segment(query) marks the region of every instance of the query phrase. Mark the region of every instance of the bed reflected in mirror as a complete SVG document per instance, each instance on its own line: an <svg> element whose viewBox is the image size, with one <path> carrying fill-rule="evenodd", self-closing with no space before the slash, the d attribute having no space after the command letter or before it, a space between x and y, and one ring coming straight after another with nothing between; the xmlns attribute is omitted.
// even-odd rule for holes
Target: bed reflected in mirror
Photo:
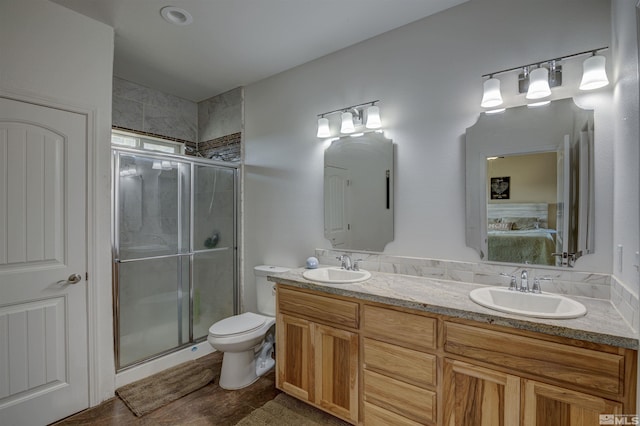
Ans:
<svg viewBox="0 0 640 426"><path fill-rule="evenodd" d="M557 205L563 201L558 199L557 168L563 164L557 161L559 155L555 152L542 152L533 154L492 157L487 158L488 195L487 204L487 229L488 247L487 260L491 261L517 263L528 263L555 266L557 259L554 255L561 248L555 247L562 242L558 238L557 216L558 212Z"/></svg>

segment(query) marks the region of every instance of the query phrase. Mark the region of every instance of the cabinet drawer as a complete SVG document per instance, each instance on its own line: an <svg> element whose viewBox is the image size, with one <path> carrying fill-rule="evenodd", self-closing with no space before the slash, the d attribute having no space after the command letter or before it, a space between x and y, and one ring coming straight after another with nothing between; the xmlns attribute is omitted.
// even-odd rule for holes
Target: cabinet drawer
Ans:
<svg viewBox="0 0 640 426"><path fill-rule="evenodd" d="M364 423L368 426L387 426L391 425L398 426L420 426L420 423L415 422L407 418L364 401Z"/></svg>
<svg viewBox="0 0 640 426"><path fill-rule="evenodd" d="M378 372L421 387L436 385L436 356L406 348L366 338L364 340L364 368Z"/></svg>
<svg viewBox="0 0 640 426"><path fill-rule="evenodd" d="M436 330L437 320L433 318L372 306L364 305L364 329L366 337L372 337L384 341L419 350L432 350L436 348Z"/></svg>
<svg viewBox="0 0 640 426"><path fill-rule="evenodd" d="M278 303L279 311L289 313L295 314L322 322L326 322L353 328L358 328L359 324L358 317L358 311L359 307L357 303L342 300L324 296L278 287Z"/></svg>
<svg viewBox="0 0 640 426"><path fill-rule="evenodd" d="M419 423L430 423L435 421L436 417L436 393L391 378L365 369L364 374L364 401L405 417Z"/></svg>
<svg viewBox="0 0 640 426"><path fill-rule="evenodd" d="M618 396L622 395L624 390L623 382L624 356L617 354L609 353L521 336L461 324L445 322L445 351L528 374L555 380L579 386L583 388L596 390Z"/></svg>

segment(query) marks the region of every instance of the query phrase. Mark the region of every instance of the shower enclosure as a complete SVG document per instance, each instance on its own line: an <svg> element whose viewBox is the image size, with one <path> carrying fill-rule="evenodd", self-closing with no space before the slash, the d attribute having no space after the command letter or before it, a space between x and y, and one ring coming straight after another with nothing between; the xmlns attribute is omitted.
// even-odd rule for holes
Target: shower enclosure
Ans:
<svg viewBox="0 0 640 426"><path fill-rule="evenodd" d="M238 276L236 222L237 198L237 166L207 160L140 150L113 147L114 188L113 201L114 317L116 366L119 371L206 339L209 327L215 322L238 312L237 280Z"/></svg>

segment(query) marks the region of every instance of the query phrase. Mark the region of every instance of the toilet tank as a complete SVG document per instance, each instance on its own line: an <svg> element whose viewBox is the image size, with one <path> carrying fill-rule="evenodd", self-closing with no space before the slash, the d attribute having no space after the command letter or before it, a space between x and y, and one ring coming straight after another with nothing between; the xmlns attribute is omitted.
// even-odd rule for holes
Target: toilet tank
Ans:
<svg viewBox="0 0 640 426"><path fill-rule="evenodd" d="M266 265L262 265L254 267L254 272L256 280L256 291L257 307L258 313L269 316L275 317L275 283L267 280L267 276L271 274L287 272L290 268Z"/></svg>

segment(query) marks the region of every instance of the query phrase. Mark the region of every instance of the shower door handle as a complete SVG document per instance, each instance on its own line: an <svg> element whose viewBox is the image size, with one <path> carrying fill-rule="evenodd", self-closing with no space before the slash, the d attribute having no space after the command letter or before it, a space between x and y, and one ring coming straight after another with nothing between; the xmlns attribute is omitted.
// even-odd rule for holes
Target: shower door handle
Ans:
<svg viewBox="0 0 640 426"><path fill-rule="evenodd" d="M75 284L81 281L82 280L82 276L79 274L72 274L68 277L67 282L71 284Z"/></svg>

